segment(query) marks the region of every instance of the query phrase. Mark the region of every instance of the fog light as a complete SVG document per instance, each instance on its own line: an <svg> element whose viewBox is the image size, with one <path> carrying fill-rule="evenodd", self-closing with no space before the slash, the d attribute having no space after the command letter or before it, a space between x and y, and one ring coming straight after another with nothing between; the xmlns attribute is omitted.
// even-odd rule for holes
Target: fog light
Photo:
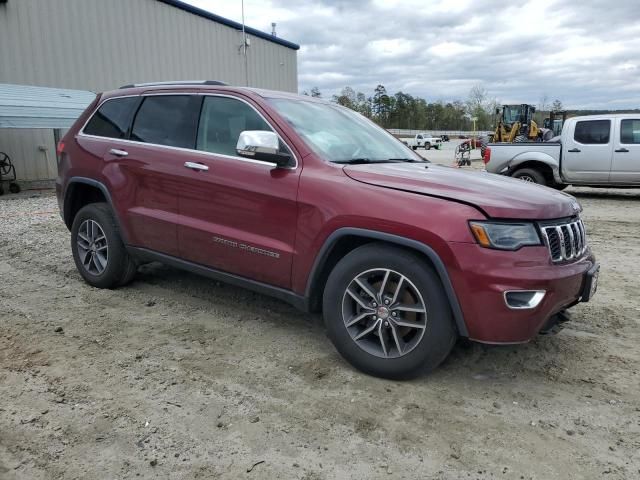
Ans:
<svg viewBox="0 0 640 480"><path fill-rule="evenodd" d="M532 309L538 306L544 297L546 293L544 290L513 290L513 291L504 291L504 297L506 305L511 309Z"/></svg>

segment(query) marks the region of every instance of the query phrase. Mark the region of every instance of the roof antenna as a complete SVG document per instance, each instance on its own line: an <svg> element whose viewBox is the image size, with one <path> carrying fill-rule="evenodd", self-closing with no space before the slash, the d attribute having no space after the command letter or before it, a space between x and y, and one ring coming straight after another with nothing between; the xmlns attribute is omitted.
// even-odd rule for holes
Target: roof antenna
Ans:
<svg viewBox="0 0 640 480"><path fill-rule="evenodd" d="M275 37L277 36L276 31L276 23L274 22L271 23L272 28L272 32L271 33L273 37Z"/></svg>

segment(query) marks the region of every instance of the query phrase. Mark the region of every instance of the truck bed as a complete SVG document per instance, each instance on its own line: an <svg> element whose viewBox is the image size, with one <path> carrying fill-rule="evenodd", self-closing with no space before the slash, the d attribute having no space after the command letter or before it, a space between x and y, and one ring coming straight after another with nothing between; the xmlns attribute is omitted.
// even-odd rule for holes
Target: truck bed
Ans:
<svg viewBox="0 0 640 480"><path fill-rule="evenodd" d="M518 143L491 143L487 145L491 150L490 160L486 165L486 170L491 173L501 173L510 166L511 162L520 163L520 161L537 160L542 161L547 164L552 163L559 165L561 152L561 142L520 142Z"/></svg>

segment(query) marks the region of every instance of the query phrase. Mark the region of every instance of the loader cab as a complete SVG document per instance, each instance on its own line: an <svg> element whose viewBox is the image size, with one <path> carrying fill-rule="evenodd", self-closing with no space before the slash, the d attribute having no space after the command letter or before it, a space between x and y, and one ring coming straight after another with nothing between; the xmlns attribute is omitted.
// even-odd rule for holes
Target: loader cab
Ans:
<svg viewBox="0 0 640 480"><path fill-rule="evenodd" d="M526 104L504 105L500 108L496 108L496 130L494 134L494 141L503 142L508 142L534 140L538 137L539 130L537 125L533 119L533 116L536 110L534 106Z"/></svg>

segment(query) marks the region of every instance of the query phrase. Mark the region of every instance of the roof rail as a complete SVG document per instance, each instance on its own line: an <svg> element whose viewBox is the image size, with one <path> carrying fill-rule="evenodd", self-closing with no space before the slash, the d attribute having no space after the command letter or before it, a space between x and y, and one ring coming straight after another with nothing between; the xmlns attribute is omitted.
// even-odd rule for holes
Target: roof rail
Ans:
<svg viewBox="0 0 640 480"><path fill-rule="evenodd" d="M227 86L227 83L215 80L188 80L186 81L173 81L153 82L124 85L118 88L120 89L139 87L157 86L168 85L214 85Z"/></svg>

